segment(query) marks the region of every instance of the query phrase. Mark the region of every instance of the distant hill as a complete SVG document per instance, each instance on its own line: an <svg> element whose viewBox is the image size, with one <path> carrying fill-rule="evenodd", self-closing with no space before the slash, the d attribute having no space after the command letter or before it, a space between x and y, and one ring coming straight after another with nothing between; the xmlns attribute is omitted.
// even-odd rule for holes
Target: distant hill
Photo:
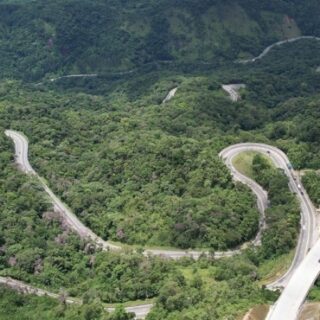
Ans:
<svg viewBox="0 0 320 320"><path fill-rule="evenodd" d="M303 34L320 35L320 24L318 20L320 7L318 1L309 1L302 3L296 0L272 0L200 0L139 0L135 1L121 0L54 0L10 1L0 1L0 52L1 78L11 77L34 81L50 75L97 72L102 73L125 71L156 61L163 61L167 63L179 63L220 64L227 60L249 57L258 53L266 46L273 42Z"/></svg>

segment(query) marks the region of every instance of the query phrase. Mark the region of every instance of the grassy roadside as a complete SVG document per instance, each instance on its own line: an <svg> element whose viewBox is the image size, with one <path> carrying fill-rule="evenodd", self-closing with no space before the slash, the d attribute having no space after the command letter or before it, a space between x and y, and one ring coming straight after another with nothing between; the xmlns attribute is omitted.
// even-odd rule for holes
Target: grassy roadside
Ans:
<svg viewBox="0 0 320 320"><path fill-rule="evenodd" d="M290 252L290 253L283 255L271 260L269 260L260 265L258 270L261 280L259 281L261 285L266 285L273 282L284 274L286 273L286 272L289 268L293 259L295 253L295 249Z"/></svg>
<svg viewBox="0 0 320 320"><path fill-rule="evenodd" d="M270 165L274 166L272 161L270 158L259 152L253 151L246 151L240 153L236 156L234 158L232 162L237 171L252 179L254 179L254 173L252 167L252 163L255 156L259 154L260 155L265 159L267 160Z"/></svg>
<svg viewBox="0 0 320 320"><path fill-rule="evenodd" d="M295 253L295 250L292 250L290 253L280 256L275 259L267 261L261 264L258 269L258 273L260 278L259 282L258 282L261 286L269 284L276 280L284 274L289 268ZM267 315L269 311L270 306L266 304L261 305L256 305L245 314L240 315L236 320L265 320ZM305 320L308 318L298 318L301 320Z"/></svg>
<svg viewBox="0 0 320 320"><path fill-rule="evenodd" d="M244 315L238 317L237 320L265 320L266 317L269 311L269 305L259 305L254 307L250 310Z"/></svg>

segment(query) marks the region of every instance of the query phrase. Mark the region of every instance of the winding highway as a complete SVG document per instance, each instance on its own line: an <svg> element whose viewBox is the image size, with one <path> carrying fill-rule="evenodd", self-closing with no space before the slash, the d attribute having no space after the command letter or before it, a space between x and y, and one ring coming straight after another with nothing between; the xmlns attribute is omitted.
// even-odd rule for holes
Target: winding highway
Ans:
<svg viewBox="0 0 320 320"><path fill-rule="evenodd" d="M267 317L267 320L294 320L298 318L300 311L309 291L320 274L320 240L318 240L302 262L298 266L277 302L271 308Z"/></svg>
<svg viewBox="0 0 320 320"><path fill-rule="evenodd" d="M38 288L32 286L21 281L8 277L0 277L0 284L4 285L12 289L28 294L33 294L39 296L46 296L57 299L60 297L59 294L54 293ZM66 298L66 303L71 304L81 303L80 302L80 301L76 299L70 298Z"/></svg>
<svg viewBox="0 0 320 320"><path fill-rule="evenodd" d="M250 63L256 62L256 61L261 59L267 55L273 48L279 46L289 43L296 42L296 41L309 39L313 40L320 41L320 37L310 36L299 36L301 37L296 37L285 40L279 41L275 43L272 44L263 50L263 51L259 56L249 59L236 61L239 63L245 64Z"/></svg>
<svg viewBox="0 0 320 320"><path fill-rule="evenodd" d="M60 213L66 223L77 233L82 237L89 238L105 250L120 250L121 247L112 244L106 241L99 237L83 224L63 202L59 199L56 196L48 186L44 180L37 174L30 164L28 158L28 141L26 137L22 134L15 131L10 130L6 130L5 134L13 140L15 145L15 152L16 162L21 170L27 174L35 176L39 181L43 187L45 191L49 196L51 200L55 210Z"/></svg>
<svg viewBox="0 0 320 320"><path fill-rule="evenodd" d="M244 143L231 146L223 150L219 155L224 158L227 165L236 180L239 180L249 186L257 196L261 203L260 205L266 208L267 197L262 192L262 188L253 181L237 172L232 163L235 156L242 152L249 151L257 151L269 156L273 162L277 167L283 169L289 180L289 186L292 192L295 192L300 203L301 207L301 224L302 226L296 250L296 253L290 268L282 277L268 286L269 289L284 288L301 262L315 243L318 238L316 213L312 203L304 189L299 189L298 185L301 186L301 182L294 175L292 170L288 166L290 162L286 155L280 150L278 148L263 144L253 143ZM264 216L262 216L260 222L262 229L266 227L265 225Z"/></svg>
<svg viewBox="0 0 320 320"><path fill-rule="evenodd" d="M48 186L44 179L39 176L29 163L28 156L28 140L24 135L16 131L6 129L5 134L13 140L15 147L15 159L18 166L22 171L37 178L39 180L45 191L49 196L56 211L59 212L64 220L80 237L89 239L95 243L104 250L108 251L109 250L118 251L122 249L121 245L116 245L104 240L95 234L91 229L87 228L69 208L56 196ZM152 255L162 256L163 257L173 259L179 259L183 257L190 257L197 259L203 254L209 254L209 251L181 250L171 250L151 249L147 249L143 252L145 256ZM238 254L241 250L229 250L231 251L220 252L216 252L215 255L217 258L222 257L229 257L233 255Z"/></svg>
<svg viewBox="0 0 320 320"><path fill-rule="evenodd" d="M236 102L240 100L241 99L241 95L239 94L239 90L246 87L246 85L244 84L230 84L226 85L222 85L222 89L229 94L231 101Z"/></svg>
<svg viewBox="0 0 320 320"><path fill-rule="evenodd" d="M279 279L267 287L270 289L285 288L280 298L271 310L268 316L268 320L294 320L298 315L300 306L302 305L307 294L317 277L320 271L320 240L318 240L317 222L314 208L308 196L297 177L295 177L290 165L289 160L285 154L277 148L268 145L257 143L244 143L231 146L221 151L219 155L223 160L230 170L234 180L238 181L245 184L253 191L257 198L257 205L261 214L259 231L256 237L253 241L253 245L259 245L261 241L261 233L266 227L265 217L264 212L268 205L268 200L267 193L254 181L238 172L233 165L233 160L235 156L242 152L249 151L256 151L268 155L275 165L283 170L288 177L290 190L296 193L301 205L301 230L296 250L296 254L288 271ZM79 220L53 193L41 177L39 177L30 164L28 158L28 142L26 137L20 133L12 130L6 130L5 134L13 140L15 147L16 161L21 170L26 173L37 177L51 199L55 209L59 211L65 220L80 236L89 238L97 244L104 250L121 250L121 246L118 246L105 241L96 235ZM189 256L196 259L201 255L210 253L205 251L199 251L163 250L159 249L155 250L149 249L144 251L144 255L158 255L174 259ZM148 313L152 306L151 304L141 306L131 307L130 311L136 313L136 316L142 318ZM216 253L216 258L231 256L240 252L240 249L226 252Z"/></svg>
<svg viewBox="0 0 320 320"><path fill-rule="evenodd" d="M175 95L178 89L178 87L176 87L171 90L169 92L165 98L162 102L162 104L164 104L170 101Z"/></svg>
<svg viewBox="0 0 320 320"><path fill-rule="evenodd" d="M224 150L220 155L224 158L227 165L233 174L235 179L239 179L239 173L234 174L235 170L232 164L232 160L239 152L248 151L258 151L268 155L273 161L276 166L284 170L289 179L289 186L291 190L296 193L301 205L301 229L295 255L289 270L280 278L267 286L269 289L284 288L283 292L275 305L271 307L269 314L268 312L267 320L294 320L298 318L301 308L309 291L320 274L320 243L316 213L312 203L302 185L300 181L293 174L289 160L285 154L280 150L269 145L246 143L232 146ZM246 177L242 176L240 181L249 185L251 188L262 201L261 205L265 205L263 198L263 193L258 185L253 185L250 179L246 182ZM262 229L266 227L263 215L260 222Z"/></svg>
<svg viewBox="0 0 320 320"><path fill-rule="evenodd" d="M50 297L56 299L60 299L63 294L58 294L50 292L49 291L34 287L21 281L16 280L9 277L0 277L0 284L1 284L14 290L16 290L22 293L29 294L33 294L40 297L45 296ZM144 305L139 305L131 307L125 307L125 310L135 314L135 319L144 319L150 311L153 306L152 304L146 304ZM65 297L65 302L68 304L77 304L81 305L83 303L80 299L69 297ZM105 311L111 312L115 311L115 307L105 307Z"/></svg>

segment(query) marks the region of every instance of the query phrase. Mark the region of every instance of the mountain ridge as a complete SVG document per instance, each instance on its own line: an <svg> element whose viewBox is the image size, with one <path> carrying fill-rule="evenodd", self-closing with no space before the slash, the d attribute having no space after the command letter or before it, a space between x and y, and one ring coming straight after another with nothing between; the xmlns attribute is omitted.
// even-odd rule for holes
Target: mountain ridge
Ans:
<svg viewBox="0 0 320 320"><path fill-rule="evenodd" d="M319 34L316 20L311 13L307 24L303 23L300 17L316 7L316 2L307 5L301 11L295 1L284 1L274 9L274 2L251 0L240 1L232 0L224 2L209 0L196 4L192 1L171 1L163 0L159 2L140 0L133 4L127 1L83 1L79 3L73 0L52 2L38 1L0 1L0 53L4 62L2 68L2 78L16 78L26 80L37 80L56 75L103 72L119 72L157 61L168 61L176 63L194 63L199 61L218 65L235 59L252 57L268 45L277 41L306 34L315 35Z"/></svg>

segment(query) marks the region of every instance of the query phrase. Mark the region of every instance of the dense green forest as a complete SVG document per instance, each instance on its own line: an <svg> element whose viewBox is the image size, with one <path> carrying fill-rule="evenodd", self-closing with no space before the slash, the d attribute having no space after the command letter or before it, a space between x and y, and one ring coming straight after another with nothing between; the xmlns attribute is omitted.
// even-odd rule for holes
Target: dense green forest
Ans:
<svg viewBox="0 0 320 320"><path fill-rule="evenodd" d="M200 281L204 266L204 261L197 262L193 267L194 278L188 282L183 279L169 279L160 291L156 306L147 318L152 320L161 319L222 319L227 314L232 320L236 316L248 310L248 304L263 304L276 298L277 294L261 288L258 284L261 279L261 268L268 259L275 259L295 247L295 239L297 235L300 218L300 211L296 200L289 190L287 178L282 171L272 167L259 155L254 158L253 165L254 177L269 192L270 200L270 205L266 213L268 229L263 232L261 247L244 251L241 256L211 262L207 260L206 264L212 265L209 269L214 276L215 283ZM196 288L203 294L200 298L196 293ZM200 270L194 266L200 264Z"/></svg>
<svg viewBox="0 0 320 320"><path fill-rule="evenodd" d="M59 301L48 297L37 297L29 295L23 295L2 287L0 287L0 311L1 319L6 320L22 320L20 319L36 320L40 319L47 320L57 320L55 319L72 320L80 319L87 320L132 320L135 316L131 313L126 313L122 306L117 306L114 313L106 313L102 304L94 300L89 300L81 306L77 305L66 305L63 300Z"/></svg>
<svg viewBox="0 0 320 320"><path fill-rule="evenodd" d="M158 294L163 280L170 270L170 264L154 257L146 259L137 254L117 254L109 252L95 252L94 246L80 239L69 230L52 210L41 193L36 183L31 181L23 174L18 172L10 163L12 156L12 150L3 147L9 145L1 134L1 162L0 179L1 183L0 192L1 196L0 211L0 243L1 247L0 264L0 274L27 281L40 287L47 287L57 292L61 289L71 296L81 296L95 294L104 302L121 302L132 300L151 298ZM95 288L93 293L91 288Z"/></svg>
<svg viewBox="0 0 320 320"><path fill-rule="evenodd" d="M301 71L301 82L318 83L318 74L312 70L318 63L317 59L304 61L301 44L295 43L296 47L282 48L271 53L266 60L248 69L224 70L213 76L185 76L169 74L157 81L153 72L127 81L122 91L115 90L108 96L86 95L71 87L67 91L42 88L39 92L32 87L26 88L15 82L4 82L1 87L2 101L2 124L24 132L31 140L31 159L37 171L48 180L52 188L75 212L85 223L104 238L131 244L177 246L182 248L209 247L218 250L236 246L252 238L257 231L258 217L254 199L244 187L232 185L230 174L217 155L224 146L240 141L262 141L276 144L284 150L297 168L317 168L319 163L319 115L316 96L311 96L316 90L300 92L294 74ZM236 104L231 103L221 92L218 85L227 77L231 80L232 74L249 83L242 101ZM179 85L178 95L167 105L159 105L169 89ZM271 85L270 79L279 72L283 75L283 79ZM314 53L318 48L318 44L306 41L305 45ZM270 96L270 89L273 93L273 105L265 105L264 101ZM287 99L290 89L298 93L301 97ZM282 71L291 63L296 63L286 75ZM144 80L153 83L144 90ZM259 93L260 103L255 103L256 99L255 91ZM289 87L279 88L280 83L289 83ZM132 91L141 92L135 97L131 95ZM270 80L270 85L262 83Z"/></svg>
<svg viewBox="0 0 320 320"><path fill-rule="evenodd" d="M0 4L0 52L2 64L1 77L13 77L33 81L40 79L46 76L75 73L90 73L111 74L131 70L150 64L156 65L162 62L169 65L178 63L207 65L213 67L238 58L256 55L266 46L280 39L285 39L303 34L320 35L318 2L309 0L306 5L297 0L270 1L266 0L230 0L226 1L212 0L199 1L189 0L178 1L166 0L157 1L143 0L136 1L114 0L77 1L73 0L38 1L14 1L2 0Z"/></svg>
<svg viewBox="0 0 320 320"><path fill-rule="evenodd" d="M314 204L316 204L319 208L320 204L320 177L319 172L315 172L311 171L312 172L306 172L306 173L302 178L302 180L306 188L308 193Z"/></svg>
<svg viewBox="0 0 320 320"><path fill-rule="evenodd" d="M28 180L25 175L16 173L16 168L10 163L13 153L3 135L1 145L1 236L1 275L8 275L31 283L65 295L71 295L84 298L85 303L83 307L69 307L46 298L23 297L1 288L2 311L9 318L16 319L23 314L31 319L35 319L40 316L45 319L73 319L77 316L86 319L109 319L103 310L102 302L121 302L129 300L149 298L158 295L157 306L150 319L182 317L193 317L206 305L212 305L212 320L228 315L243 312L250 306L256 303L262 303L275 299L269 293L259 288L257 269L259 263L263 263L267 255L253 252L247 256L219 261L204 258L197 262L190 259L179 262L166 261L159 258L145 258L140 255L128 252L123 255L116 253L96 252L92 246L83 242L63 227L57 216L51 211L36 183ZM235 285L241 280L248 284L242 290L235 290ZM214 302L208 292L216 292L220 302ZM124 319L115 313L110 319ZM202 311L199 316L200 320L207 313ZM8 302L11 310L4 311ZM235 274L232 270L231 265L238 270ZM36 308L37 312L31 314L32 308ZM173 297L168 301L169 291ZM283 252L287 251L289 247L283 247ZM27 230L21 233L21 229Z"/></svg>
<svg viewBox="0 0 320 320"><path fill-rule="evenodd" d="M288 180L284 173L279 169L272 168L268 162L260 155L256 155L253 160L253 165L254 179L269 192L268 193L270 203L269 207L266 211L266 223L268 227L263 234L262 239L262 245L260 249L261 253L264 258L280 255L289 251L290 249L295 247L296 241L294 240L298 237L300 222L300 211L299 206L294 194L288 189Z"/></svg>
<svg viewBox="0 0 320 320"><path fill-rule="evenodd" d="M11 122L11 127L23 131L31 140L31 157L39 173L47 179L55 192L62 198L87 225L104 238L132 244L177 246L183 248L188 248L205 246L215 249L224 249L238 245L252 238L257 231L258 215L254 198L246 187L233 185L230 174L218 157L218 152L222 145L222 140L202 140L196 137L196 133L189 137L179 133L181 125L187 128L187 121L177 120L178 129L171 121L181 112L189 110L178 103L175 108L160 110L158 105L153 105L134 108L128 104L110 105L101 98L80 95L58 96L48 92L34 96L32 91L20 91L23 96L18 98L11 94L18 88L14 84L4 89L8 99L14 99L3 109L3 123ZM30 106L22 106L21 100L30 101ZM222 108L219 99L216 103L217 108ZM210 118L204 119L210 127ZM197 111L191 109L190 117ZM158 113L162 111L162 117L158 118ZM232 105L225 100L225 105ZM154 123L157 118L160 123Z"/></svg>
<svg viewBox="0 0 320 320"><path fill-rule="evenodd" d="M256 56L272 42L301 35L320 35L319 1L280 0L130 1L123 0L67 1L35 1L1 0L0 5L0 57L1 65L0 98L0 276L8 276L60 294L61 301L24 295L0 286L0 319L102 319L124 320L133 318L120 307L113 315L103 311L107 303L154 302L155 306L147 319L194 319L198 320L237 319L254 305L272 303L278 296L261 286L266 280L265 269L287 257L294 248L299 231L300 213L298 202L288 188L287 177L259 156L254 157L252 169L255 180L268 191L270 204L266 212L268 228L263 232L261 247L249 247L237 256L216 260L212 257L215 251L237 248L253 239L258 231L259 217L255 198L249 188L232 180L231 174L218 155L223 148L238 142L262 142L277 146L287 154L295 169L307 170L303 176L303 183L315 205L320 205L320 92L320 42L308 39L273 48L263 59L251 64L239 64L236 60ZM124 253L102 252L72 232L55 212L36 180L21 173L15 165L12 142L3 134L9 128L23 132L30 140L30 163L53 190L88 227L105 239L128 244ZM160 246L186 249L193 248L208 249L212 255L195 260L187 258L173 261L141 254L143 248ZM245 83L240 102L232 103L220 87L227 83ZM50 79L59 76L80 73L97 73L97 77ZM68 295L83 300L83 305L67 306L62 298ZM178 88L176 96L166 104L162 102L171 88Z"/></svg>

